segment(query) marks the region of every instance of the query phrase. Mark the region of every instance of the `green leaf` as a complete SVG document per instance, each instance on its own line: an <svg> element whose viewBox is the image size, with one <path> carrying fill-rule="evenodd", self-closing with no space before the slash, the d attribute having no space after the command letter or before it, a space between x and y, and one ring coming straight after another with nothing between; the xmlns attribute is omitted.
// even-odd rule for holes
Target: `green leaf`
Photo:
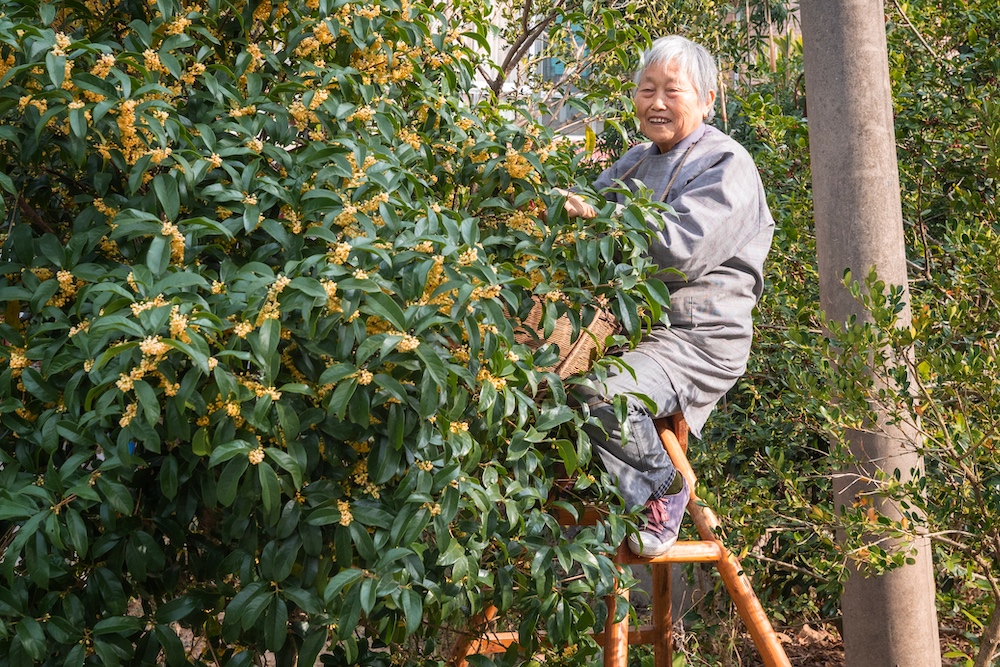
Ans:
<svg viewBox="0 0 1000 667"><path fill-rule="evenodd" d="M236 498L239 482L249 466L249 459L245 456L239 456L230 460L224 468L220 476L216 491L216 496L220 504L226 507L230 506Z"/></svg>
<svg viewBox="0 0 1000 667"><path fill-rule="evenodd" d="M160 405L154 389L150 384L143 380L138 380L133 383L133 387L148 424L152 426L158 422L160 417Z"/></svg>
<svg viewBox="0 0 1000 667"><path fill-rule="evenodd" d="M177 181L173 173L163 173L156 176L153 181L153 186L155 194L162 208L167 221L172 222L176 220L179 214L180 203L180 199ZM154 270L154 274L159 273Z"/></svg>
<svg viewBox="0 0 1000 667"><path fill-rule="evenodd" d="M167 624L181 621L199 609L198 599L188 595L184 595L170 600L157 608L155 617L158 622L163 624Z"/></svg>
<svg viewBox="0 0 1000 667"><path fill-rule="evenodd" d="M56 402L59 398L59 391L49 383L43 379L41 373L34 368L29 367L22 370L22 381L26 390L33 395L42 401L50 403Z"/></svg>
<svg viewBox="0 0 1000 667"><path fill-rule="evenodd" d="M173 667L187 664L186 656L184 646L182 641L170 625L161 624L154 627L154 633L163 650L168 666Z"/></svg>
<svg viewBox="0 0 1000 667"><path fill-rule="evenodd" d="M358 568L348 568L340 572L329 582L324 590L323 597L327 604L333 604L340 593L364 577L364 571Z"/></svg>
<svg viewBox="0 0 1000 667"><path fill-rule="evenodd" d="M405 621L406 631L408 635L417 631L421 625L423 609L421 596L411 589L404 587L401 591L401 598Z"/></svg>
<svg viewBox="0 0 1000 667"><path fill-rule="evenodd" d="M266 648L271 651L280 651L287 638L288 614L285 602L275 593L265 615L264 634L264 643Z"/></svg>
<svg viewBox="0 0 1000 667"><path fill-rule="evenodd" d="M57 89L61 88L65 79L65 67L67 59L65 55L55 55L51 52L46 55L46 68L53 87Z"/></svg>
<svg viewBox="0 0 1000 667"><path fill-rule="evenodd" d="M257 464L258 472L258 476L261 486L261 499L266 513L270 512L279 506L281 499L281 492L279 480L273 468L266 461Z"/></svg>
<svg viewBox="0 0 1000 667"><path fill-rule="evenodd" d="M152 238L146 257L146 265L154 276L160 276L170 264L171 254L170 240L165 236L158 234Z"/></svg>
<svg viewBox="0 0 1000 667"><path fill-rule="evenodd" d="M140 629L142 622L139 618L132 616L116 616L103 619L95 624L92 631L94 635L111 634L123 634L128 635L133 633Z"/></svg>
<svg viewBox="0 0 1000 667"><path fill-rule="evenodd" d="M572 420L575 414L574 410L568 406L564 405L557 405L543 410L535 422L535 428L540 431L545 431L550 430L561 424L565 423Z"/></svg>
<svg viewBox="0 0 1000 667"><path fill-rule="evenodd" d="M47 648L44 631L41 625L33 618L29 616L23 616L17 626L16 634L26 654L33 659L37 661L43 660L47 653Z"/></svg>
<svg viewBox="0 0 1000 667"><path fill-rule="evenodd" d="M265 454L281 468L290 474L294 485L296 489L301 488L303 480L303 472L297 460L288 453L276 448L265 448Z"/></svg>
<svg viewBox="0 0 1000 667"><path fill-rule="evenodd" d="M241 454L245 456L256 448L249 442L244 440L234 440L218 446L211 453L209 460L209 467L213 467L221 463L229 460Z"/></svg>

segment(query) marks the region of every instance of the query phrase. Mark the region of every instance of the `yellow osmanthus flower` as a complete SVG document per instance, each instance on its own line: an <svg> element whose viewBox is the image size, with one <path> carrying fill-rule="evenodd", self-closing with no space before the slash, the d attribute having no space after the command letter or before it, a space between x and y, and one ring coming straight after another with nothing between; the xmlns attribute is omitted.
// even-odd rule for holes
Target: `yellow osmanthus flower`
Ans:
<svg viewBox="0 0 1000 667"><path fill-rule="evenodd" d="M167 35L181 35L191 23L191 20L185 16L178 14L167 26L165 30Z"/></svg>
<svg viewBox="0 0 1000 667"><path fill-rule="evenodd" d="M160 357L166 355L171 348L167 344L163 343L159 336L149 336L140 343L140 349L143 353L145 355L152 357Z"/></svg>
<svg viewBox="0 0 1000 667"><path fill-rule="evenodd" d="M326 255L331 263L337 265L343 265L348 260L351 249L351 245L345 242L341 242L331 249L331 251Z"/></svg>
<svg viewBox="0 0 1000 667"><path fill-rule="evenodd" d="M72 327L68 335L71 338L79 333L88 331L91 323L90 320L85 320Z"/></svg>
<svg viewBox="0 0 1000 667"><path fill-rule="evenodd" d="M249 462L253 465L258 465L264 461L265 457L265 452L262 447L258 446L257 448L249 452L248 455Z"/></svg>
<svg viewBox="0 0 1000 667"><path fill-rule="evenodd" d="M12 68L16 65L16 60L13 53L9 53L5 59L0 60L0 79Z"/></svg>
<svg viewBox="0 0 1000 667"><path fill-rule="evenodd" d="M338 500L337 502L338 510L341 515L338 523L342 526L349 526L353 521L353 517L350 508L350 503L345 500Z"/></svg>
<svg viewBox="0 0 1000 667"><path fill-rule="evenodd" d="M57 32L55 38L56 45L51 52L53 56L67 56L66 50L71 46L71 39L65 33Z"/></svg>
<svg viewBox="0 0 1000 667"><path fill-rule="evenodd" d="M505 167L512 178L519 179L524 179L535 169L526 158L515 150L511 148L506 153Z"/></svg>
<svg viewBox="0 0 1000 667"><path fill-rule="evenodd" d="M161 235L170 237L171 263L176 264L183 264L185 248L185 238L177 226L170 222L163 222L161 229Z"/></svg>
<svg viewBox="0 0 1000 667"><path fill-rule="evenodd" d="M469 423L462 421L454 421L449 426L449 431L454 434L465 433L469 432Z"/></svg>
<svg viewBox="0 0 1000 667"><path fill-rule="evenodd" d="M410 352L418 348L421 342L413 335L406 334L400 342L395 347L396 351L403 352Z"/></svg>
<svg viewBox="0 0 1000 667"><path fill-rule="evenodd" d="M470 296L471 300L487 300L496 298L500 293L502 289L500 285L492 285L484 287L478 286L474 288Z"/></svg>
<svg viewBox="0 0 1000 667"><path fill-rule="evenodd" d="M488 382L493 385L496 390L500 391L506 387L506 379L494 376L491 372L484 368L480 370L477 376L477 382L483 383L484 382Z"/></svg>
<svg viewBox="0 0 1000 667"><path fill-rule="evenodd" d="M136 403L131 403L126 408L118 424L123 428L127 427L136 416L138 407Z"/></svg>
<svg viewBox="0 0 1000 667"><path fill-rule="evenodd" d="M253 330L254 326L248 321L241 321L235 325L233 330L235 335L236 335L240 338L244 338Z"/></svg>
<svg viewBox="0 0 1000 667"><path fill-rule="evenodd" d="M415 150L419 150L422 144L422 141L420 135L404 127L399 130L398 135L403 142L407 143Z"/></svg>
<svg viewBox="0 0 1000 667"><path fill-rule="evenodd" d="M106 53L100 56L95 64L90 70L90 74L98 78L103 79L109 75L110 71L116 64L116 59L114 54Z"/></svg>
<svg viewBox="0 0 1000 667"><path fill-rule="evenodd" d="M192 85L196 82L197 78L203 74L207 68L203 63L196 62L191 64L181 77L181 82L188 85Z"/></svg>
<svg viewBox="0 0 1000 667"><path fill-rule="evenodd" d="M143 52L144 66L148 71L164 74L169 74L169 71L162 63L157 52L151 49L148 49Z"/></svg>
<svg viewBox="0 0 1000 667"><path fill-rule="evenodd" d="M327 295L327 300L326 309L328 313L342 313L342 304L341 299L337 294L337 283L328 279L320 280L320 283Z"/></svg>
<svg viewBox="0 0 1000 667"><path fill-rule="evenodd" d="M186 343L190 343L191 339L187 332L189 324L189 319L187 315L180 313L180 305L174 305L171 310L170 321L170 333L172 337Z"/></svg>
<svg viewBox="0 0 1000 667"><path fill-rule="evenodd" d="M460 255L458 261L460 265L467 266L473 264L478 258L478 249L475 247L471 247Z"/></svg>
<svg viewBox="0 0 1000 667"><path fill-rule="evenodd" d="M374 117L375 111L367 106L359 108L346 118L347 122L352 122L356 120L359 120L363 122L370 122Z"/></svg>
<svg viewBox="0 0 1000 667"><path fill-rule="evenodd" d="M357 379L357 383L362 386L366 386L372 382L374 377L373 373L366 369L360 369L356 374Z"/></svg>

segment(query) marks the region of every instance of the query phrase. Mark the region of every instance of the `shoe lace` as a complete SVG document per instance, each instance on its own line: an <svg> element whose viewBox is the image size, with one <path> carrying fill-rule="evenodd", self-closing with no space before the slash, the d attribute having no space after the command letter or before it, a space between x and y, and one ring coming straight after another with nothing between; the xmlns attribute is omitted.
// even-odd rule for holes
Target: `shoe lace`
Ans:
<svg viewBox="0 0 1000 667"><path fill-rule="evenodd" d="M669 519L666 510L666 502L661 498L652 499L648 502L645 514L647 518L647 523L646 530L658 535L665 531Z"/></svg>

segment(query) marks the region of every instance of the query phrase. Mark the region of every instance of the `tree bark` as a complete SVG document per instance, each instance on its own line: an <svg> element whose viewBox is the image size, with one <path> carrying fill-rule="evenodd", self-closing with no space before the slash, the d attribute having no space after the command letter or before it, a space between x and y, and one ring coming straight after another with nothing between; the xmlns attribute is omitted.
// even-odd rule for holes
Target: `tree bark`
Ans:
<svg viewBox="0 0 1000 667"><path fill-rule="evenodd" d="M906 263L883 6L874 0L802 0L800 4L802 25L821 306L829 319L845 323L851 316L871 320L841 282L846 269L862 281L873 266L886 284L907 287ZM853 667L940 667L941 661L935 605L934 579L929 541L916 543L915 563L878 576L866 576L854 569L845 584L842 605L846 665ZM915 448L917 434L883 424L872 433L856 431L846 433L859 467L837 477L834 487L838 507L853 505L859 494L873 490L868 481L875 469L891 473L897 469L905 480L923 464ZM884 501L875 508L897 519L899 509ZM902 327L910 323L909 307L899 315Z"/></svg>

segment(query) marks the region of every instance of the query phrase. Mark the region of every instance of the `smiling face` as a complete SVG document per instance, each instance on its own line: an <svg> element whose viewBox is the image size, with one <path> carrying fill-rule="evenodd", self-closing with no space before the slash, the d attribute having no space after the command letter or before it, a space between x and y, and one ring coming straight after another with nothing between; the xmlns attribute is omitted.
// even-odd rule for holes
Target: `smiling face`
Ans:
<svg viewBox="0 0 1000 667"><path fill-rule="evenodd" d="M696 129L707 115L715 100L715 92L710 90L706 102L700 101L698 92L686 71L674 61L653 63L641 73L635 97L635 105L641 132L658 146L661 152L666 152Z"/></svg>

